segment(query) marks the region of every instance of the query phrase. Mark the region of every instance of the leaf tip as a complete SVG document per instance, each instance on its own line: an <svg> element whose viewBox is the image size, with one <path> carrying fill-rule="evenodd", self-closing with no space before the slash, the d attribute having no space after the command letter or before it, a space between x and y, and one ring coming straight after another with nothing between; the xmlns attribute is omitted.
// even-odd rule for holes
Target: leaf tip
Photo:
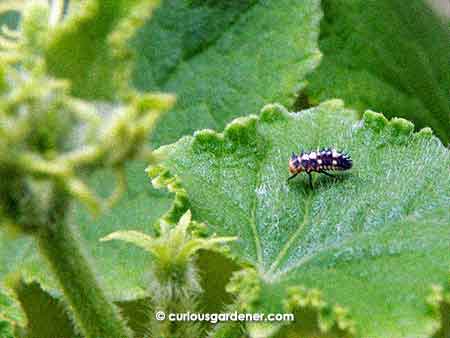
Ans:
<svg viewBox="0 0 450 338"><path fill-rule="evenodd" d="M182 228L187 228L187 227L191 222L192 215L190 210L187 210L181 217L179 221L179 226L184 227Z"/></svg>
<svg viewBox="0 0 450 338"><path fill-rule="evenodd" d="M149 165L145 170L146 174L147 172L148 177L153 178L159 174L161 172L162 168L160 166L154 165Z"/></svg>
<svg viewBox="0 0 450 338"><path fill-rule="evenodd" d="M223 143L223 136L213 130L209 129L203 129L194 133L194 141L192 146L195 151L208 151L217 152L220 150Z"/></svg>
<svg viewBox="0 0 450 338"><path fill-rule="evenodd" d="M158 165L151 165L147 167L146 171L151 180L152 185L158 189L168 188L166 189L170 192L175 193L175 198L171 207L167 213L162 216L162 220L168 223L172 224L176 224L180 218L189 208L189 201L186 190L182 186L177 176L172 175L169 170L162 166Z"/></svg>
<svg viewBox="0 0 450 338"><path fill-rule="evenodd" d="M320 107L326 109L333 111L340 110L342 110L344 107L344 101L340 99L330 99L320 104Z"/></svg>
<svg viewBox="0 0 450 338"><path fill-rule="evenodd" d="M429 127L424 127L418 131L416 135L419 137L427 138L431 138L433 136L433 132L431 128Z"/></svg>
<svg viewBox="0 0 450 338"><path fill-rule="evenodd" d="M238 143L241 145L248 144L254 141L256 129L256 125L258 117L254 115L252 115L245 117L240 117L235 119L227 125L224 131L224 136L226 140L232 143Z"/></svg>
<svg viewBox="0 0 450 338"><path fill-rule="evenodd" d="M135 101L135 105L138 111L145 111L150 110L165 111L171 108L175 104L176 99L175 95L166 93L146 93L144 94L136 95Z"/></svg>
<svg viewBox="0 0 450 338"><path fill-rule="evenodd" d="M389 123L395 132L396 135L402 135L407 136L411 135L414 129L414 124L411 122L405 119L401 118L392 118Z"/></svg>
<svg viewBox="0 0 450 338"><path fill-rule="evenodd" d="M384 129L387 125L389 121L385 118L383 114L375 112L370 110L366 110L363 115L363 122L364 126L369 128L377 132L379 132Z"/></svg>
<svg viewBox="0 0 450 338"><path fill-rule="evenodd" d="M105 236L100 238L99 241L101 242L105 242L110 241L116 239L118 239L120 237L120 233L118 232L114 232L112 233L111 233Z"/></svg>
<svg viewBox="0 0 450 338"><path fill-rule="evenodd" d="M261 109L260 116L261 121L269 122L279 120L283 120L287 118L289 113L287 109L282 105L277 103L273 103L275 104L270 104L266 105Z"/></svg>

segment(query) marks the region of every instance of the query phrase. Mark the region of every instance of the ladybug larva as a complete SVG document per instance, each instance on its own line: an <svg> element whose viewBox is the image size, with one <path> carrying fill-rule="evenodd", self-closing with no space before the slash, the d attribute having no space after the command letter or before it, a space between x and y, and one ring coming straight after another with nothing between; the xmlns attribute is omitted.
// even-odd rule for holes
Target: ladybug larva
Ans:
<svg viewBox="0 0 450 338"><path fill-rule="evenodd" d="M352 167L352 161L349 155L329 148L314 152L314 151L306 153L302 151L301 155L297 155L293 152L289 162L289 170L292 175L288 179L288 181L302 172L307 172L309 179L309 184L312 190L312 180L311 173L314 172L321 173L332 177L334 176L326 171L347 170Z"/></svg>

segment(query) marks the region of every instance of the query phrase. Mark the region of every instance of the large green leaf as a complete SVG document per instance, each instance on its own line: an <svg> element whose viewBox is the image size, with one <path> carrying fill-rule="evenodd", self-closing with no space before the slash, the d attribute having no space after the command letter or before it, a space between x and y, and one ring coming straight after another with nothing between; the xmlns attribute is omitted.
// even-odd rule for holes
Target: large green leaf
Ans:
<svg viewBox="0 0 450 338"><path fill-rule="evenodd" d="M230 117L255 111L267 100L277 99L289 104L295 98L296 86L318 61L319 55L317 48L318 28L321 15L318 1L292 1L274 2L231 2L227 4L177 1L165 1L138 35L136 43L138 60L136 80L141 90L167 89L178 93L178 107L160 124L156 144L176 140L181 134L206 126L223 126ZM151 189L150 184L145 184L144 164L136 163L131 166L127 176L130 182L127 193L115 207L97 219L90 218L86 209L75 204L72 222L76 230L80 226L80 236L86 245L86 250L98 272L104 287L114 299L132 299L143 294L146 286L145 273L150 260L138 250L122 243L99 244L98 239L114 231L130 229L151 232L153 223L168 209L171 200L167 195ZM107 98L116 89L108 87L115 81L104 80L115 70L108 48L112 48L110 38L133 13L142 18L143 13L135 13L137 1L130 5L123 2L116 4L122 10L115 12L106 5L108 15L103 16L98 6L104 2L91 0L83 5L72 3L73 12L51 33L47 55L51 74L71 79L74 95L91 98ZM8 240L0 243L0 257L4 258L4 266L10 266L14 272L22 265L9 263L16 259L25 266L26 281L39 280L43 288L54 293L57 288L43 261L36 255L34 246L26 238L19 241ZM114 182L114 176L101 171L89 182L106 196ZM207 111L197 108L209 106L216 114L213 121ZM100 32L92 42L89 38L97 28ZM96 48L100 51L95 58L89 56ZM27 257L15 255L28 249ZM186 110L198 114L193 117ZM193 78L193 66L197 74ZM167 81L159 80L166 77Z"/></svg>
<svg viewBox="0 0 450 338"><path fill-rule="evenodd" d="M202 128L223 128L232 118L257 112L264 103L276 101L289 105L293 103L306 75L313 70L320 60L320 54L317 48L318 30L321 13L318 0L239 1L187 1L169 0L162 3L148 23L141 30L135 40L137 59L134 75L135 85L141 90L158 90L177 93L177 106L163 118L152 138L152 144L156 146L175 141L181 136Z"/></svg>
<svg viewBox="0 0 450 338"><path fill-rule="evenodd" d="M337 97L342 99L350 106L362 112L367 109L385 112L387 116L399 116L413 120L417 127L431 126L437 135L446 142L450 136L450 107L449 103L450 81L449 59L450 55L450 31L441 19L436 17L425 1L419 0L404 1L400 0L350 0L323 0L324 17L321 23L320 50L324 55L323 60L317 70L308 77L309 84L306 93L311 104L316 104L324 100Z"/></svg>
<svg viewBox="0 0 450 338"><path fill-rule="evenodd" d="M354 118L355 112L344 109L340 101L330 101L315 108L290 114L279 106L267 106L259 116L237 119L228 125L222 135L208 129L198 132L192 137L184 137L174 144L162 147L156 152L164 165L148 169L156 184L170 184L174 174L187 192L189 206L195 219L207 222L212 231L220 235L236 235L240 238L232 249L233 254L256 267L260 293L252 300L253 310L283 311L284 299L288 303L296 299L289 287L300 285L321 289L327 301L340 304L348 309L356 324L356 330L364 337L422 337L437 327L438 318L427 317L426 300L432 283L443 284L448 278L450 239L448 235L450 182L448 172L450 153L427 128L413 135L413 125L406 120L393 119L389 122L380 114L367 111L360 123ZM352 155L354 166L350 171L333 178L315 175L313 191L308 186L305 176L287 182L287 162L291 152L329 146L344 149Z"/></svg>

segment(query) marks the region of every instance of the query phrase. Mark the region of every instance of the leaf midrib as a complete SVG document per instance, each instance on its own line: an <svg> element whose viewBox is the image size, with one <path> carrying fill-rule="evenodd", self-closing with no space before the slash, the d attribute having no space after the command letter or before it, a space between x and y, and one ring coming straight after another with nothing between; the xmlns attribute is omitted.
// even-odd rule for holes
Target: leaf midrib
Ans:
<svg viewBox="0 0 450 338"><path fill-rule="evenodd" d="M312 194L310 193L307 198L305 202L305 210L302 221L295 231L290 237L281 250L280 250L278 255L270 267L269 272L268 270L268 275L272 275L279 266L285 257L289 250L293 244L298 238L302 232L308 222L312 200Z"/></svg>

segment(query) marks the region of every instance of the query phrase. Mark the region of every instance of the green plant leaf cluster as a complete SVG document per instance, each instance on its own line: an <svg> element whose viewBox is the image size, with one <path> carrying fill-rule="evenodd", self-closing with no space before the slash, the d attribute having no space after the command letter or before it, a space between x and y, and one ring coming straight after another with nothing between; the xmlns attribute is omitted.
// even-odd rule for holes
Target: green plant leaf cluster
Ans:
<svg viewBox="0 0 450 338"><path fill-rule="evenodd" d="M67 205L67 222L108 300L114 301L136 336L166 332L154 323L155 299L151 297L154 267L167 268L161 258L119 241L105 244L98 241L111 233L143 233L162 243L165 235L174 232L181 216L190 208L194 220L205 223L198 235L238 236L230 251L194 250L187 261L196 275L196 288L191 285L192 303L206 312L232 311L294 312L296 323L221 323L217 325L176 325L169 330L174 336L252 337L324 337L355 336L373 337L446 336L450 329L448 323L448 239L449 153L427 128L414 135L412 124L402 119L387 120L374 112L366 112L362 121L357 120L367 108L414 120L417 127L429 126L445 141L450 131L448 103L449 84L447 32L421 1L321 1L315 0L175 1L117 1L90 0L65 2L56 0L50 11L38 1L29 1L24 8L11 2L22 14L18 32L6 30L1 40L0 67L0 170L2 174L25 173L26 179L1 181L0 224L9 226L0 228L0 336L53 337L44 325L56 320L67 335L80 335L80 328L47 261L43 260L32 237L10 232L24 224L24 218L46 224L49 190L42 182L63 180L75 201ZM287 183L287 162L290 152L332 146L350 151L356 167L336 178L314 177L314 191L309 190L304 176ZM154 187L167 187L169 193L151 188L144 172L145 162L133 161L124 168L123 161L137 157L151 158L150 174ZM157 120L172 98L138 91L171 92L178 96L174 108ZM16 192L26 191L36 209L19 209L28 204L9 203L23 199ZM252 115L269 102L279 102L297 113L288 113L280 106L267 106L259 116ZM339 101L331 101L310 110L302 110L336 96L354 110L344 109ZM203 128L226 129L221 135L211 130L198 131L193 137L181 137ZM66 153L80 146L80 134L89 146L80 152ZM13 30L17 15L9 12L5 20ZM145 143L155 147L180 140L151 154ZM106 212L94 218L85 206ZM48 305L45 315L36 309L42 301ZM63 307L69 317L59 314Z"/></svg>
<svg viewBox="0 0 450 338"><path fill-rule="evenodd" d="M174 96L148 93L142 94L130 89L125 67L116 83L121 83L114 92L118 97L109 102L89 102L72 96L74 81L62 74L56 75L67 78L55 78L50 70L56 60L48 60L45 50L64 45L68 34L80 34L78 23L94 15L110 30L109 22L100 20L98 11L105 2L91 1L79 8L82 14L64 15L63 1L44 2L30 1L19 5L22 17L16 30L4 29L0 42L2 53L0 93L0 174L3 178L0 184L0 224L3 231L31 235L33 244L25 243L28 248L21 248L17 252L27 252L17 266L10 267L11 261L6 260L5 274L37 258L35 248L46 261L36 265L42 274L52 276L59 290L73 313L73 321L77 329L87 337L125 337L131 334L111 300L107 298L87 260L75 228L69 226L68 211L73 201L77 200L86 205L94 215L114 203L121 195L126 186L124 162L131 159L148 158L149 150L145 144L148 135L160 114L172 104ZM111 44L111 54L123 61L127 51L126 40L141 21L135 8L129 13L124 13L117 24L121 29L112 31L108 38ZM111 168L116 174L115 188L108 197L101 198L85 183L85 177L101 168ZM10 285L19 295L22 283L18 277ZM33 335L35 321L30 321L27 328L28 334ZM2 251L17 245L6 242L2 246ZM9 313L8 307L1 305L0 313ZM120 13L113 7L112 16ZM6 287L2 281L0 290ZM35 274L29 279L37 279ZM20 300L25 309L26 304Z"/></svg>
<svg viewBox="0 0 450 338"><path fill-rule="evenodd" d="M200 278L194 260L200 250L206 251L218 250L222 244L235 240L235 237L221 237L213 236L206 238L202 236L204 225L191 221L191 214L189 210L181 217L176 227L164 222L160 222L160 235L156 238L137 231L118 231L103 237L100 241L120 240L133 244L147 251L154 259L151 269L151 284L148 290L152 299L154 309L163 310L166 314L173 313L183 313L201 310L198 306L196 300L203 291L200 284ZM154 321L148 330L154 335L164 337L196 337L201 334L200 324L194 323L177 323Z"/></svg>
<svg viewBox="0 0 450 338"><path fill-rule="evenodd" d="M241 4L237 2L224 5L210 3L206 4L195 2L189 4L181 2L163 2L135 39L136 68L134 77L138 88L145 90L161 90L165 88L142 84L135 78L151 71L157 72L163 77L190 60L194 62L195 57L205 53L201 60L195 62L200 68L204 68L205 78L213 68L223 73L218 75L231 78L235 76L248 77L248 81L243 83L241 78L236 80L249 97L258 97L252 92L256 84L268 99L231 97L221 105L221 112L216 119L218 126L224 126L227 120L240 113L235 104L246 104L253 102L248 111L257 111L265 101L275 99L288 103L295 99L296 87L318 61L317 41L319 22L321 15L318 1L301 2L295 1L286 2L286 6L278 8L275 4L261 4L250 2ZM118 300L127 300L142 296L146 285L141 273L150 262L136 250L119 243L106 246L97 244L99 238L119 229L147 230L170 206L170 196L150 189L150 183L143 185L145 164L136 161L128 167L126 176L129 184L127 192L112 210L96 219L92 218L80 204L76 204L70 217L75 229L80 228L80 235L87 246L97 272L102 277L107 294ZM84 51L81 47L72 45L67 48L67 43L75 44L76 40L71 34L83 35L89 25L85 22L102 21L94 4L78 7L75 2L68 10L68 19L50 35L50 44L43 50ZM23 261L26 281L39 280L45 289L57 294L55 281L48 272L45 264L34 252L35 248L31 247L28 259ZM154 134L166 142L175 140L183 133L177 129L187 123L175 121L182 118L191 124L190 131L213 124L202 124L206 116L192 117L177 108L168 114L175 118L174 127ZM55 68L50 69L51 73L71 80L71 95L84 96L76 88L86 89L88 84L77 84L78 74L86 74L78 66L72 69L68 64L77 62L78 52L74 52L51 67L61 67L61 73ZM118 181L108 170L102 170L88 182L100 196L105 197L114 192L109 188ZM158 38L159 51L166 54L148 55L155 52L151 47L156 41L141 40L158 33L166 25L177 29ZM170 55L178 55L177 49L186 50L174 64L167 72L164 63ZM219 48L221 53L226 50L232 63L226 63L217 58ZM253 35L259 28L265 28L259 41L253 41ZM194 35L183 32L190 17L190 31L199 29ZM101 57L95 60L82 56L94 69ZM262 57L256 64L251 50L258 50ZM45 57L48 63L51 57L60 57L59 53L46 53ZM97 99L107 98L92 90L88 90ZM143 58L147 58L155 65L149 69ZM185 81L179 78L180 87L166 90L181 90ZM183 46L186 36L192 36L188 46ZM222 97L226 98L228 91L223 86L217 93L223 90ZM223 32L222 25L230 25L230 32ZM112 26L103 34L111 34L116 26ZM261 81L272 83L270 87L259 85ZM248 48L239 52L239 46L247 44ZM177 101L181 103L183 95L177 94ZM289 13L295 10L299 15L292 17ZM190 9L196 16L182 12ZM249 33L243 36L239 33L250 29ZM227 47L226 42L231 39L234 43ZM208 24L215 25L214 34ZM180 72L188 76L188 68ZM152 83L151 77L146 76L147 83ZM90 71L91 76L102 72ZM205 98L211 97L211 93L205 93ZM128 263L131 259L134 263L132 268ZM97 79L106 85L110 82ZM192 105L192 113L198 112ZM282 50L280 46L291 46ZM157 145L163 141L152 141ZM258 15L266 12L272 15ZM274 52L281 53L276 58ZM225 63L227 67L218 66Z"/></svg>
<svg viewBox="0 0 450 338"><path fill-rule="evenodd" d="M169 183L171 174L178 179L185 190L194 218L206 222L213 231L222 236L236 236L240 239L233 245L232 252L255 267L256 271L250 279L259 287L251 289L258 295L250 295L244 284L233 289L254 311L286 310L290 298L287 289L300 285L321 290L327 300L351 310L350 314L360 335L373 337L430 335L438 325L438 319L427 316L426 298L433 284L445 284L448 279L448 222L450 215L448 210L450 153L427 128L413 134L413 123L400 119L387 120L381 115L368 110L360 123L355 118L355 112L343 108L341 102L330 101L315 108L290 114L281 106L266 106L260 115L237 119L228 125L222 135L210 130L199 131L192 137L184 137L174 144L160 148L157 153L163 165L149 170L150 174ZM352 171L333 178L318 175L314 177L314 190L310 190L304 177L287 182L287 160L292 151L323 148L328 146L344 149L351 154L354 164ZM324 318L317 323L324 330L329 329ZM336 317L340 329L351 328Z"/></svg>
<svg viewBox="0 0 450 338"><path fill-rule="evenodd" d="M0 73L2 77L0 141L0 168L2 176L9 178L0 184L1 198L0 211L1 223L11 223L29 231L52 222L58 208L64 204L64 198L55 198L57 191L80 200L95 212L102 206L79 177L98 168L113 167L118 174L117 186L123 189L123 161L145 155L145 140L160 113L174 102L171 95L128 93L121 103L95 103L79 100L70 95L70 81L50 77L47 72L49 65L42 52L55 41L54 35L60 30L52 28L59 17L55 19L51 16L59 9L55 0L52 8L38 2L25 5L19 29L15 32L5 31L5 37L1 40L5 55ZM98 2L92 1L89 8L99 6ZM60 25L70 25L70 19ZM126 34L117 32L119 36Z"/></svg>

